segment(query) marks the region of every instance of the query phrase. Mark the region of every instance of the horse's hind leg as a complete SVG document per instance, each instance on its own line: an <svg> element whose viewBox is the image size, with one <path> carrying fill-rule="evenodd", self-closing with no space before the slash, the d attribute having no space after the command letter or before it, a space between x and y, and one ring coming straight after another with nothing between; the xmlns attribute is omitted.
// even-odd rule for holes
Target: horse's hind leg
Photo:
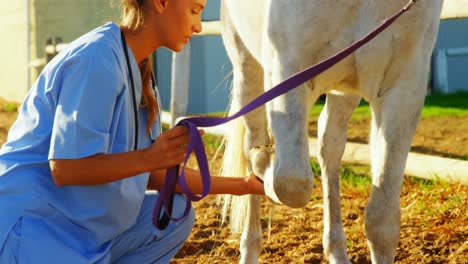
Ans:
<svg viewBox="0 0 468 264"><path fill-rule="evenodd" d="M418 123L426 92L431 55L436 38L442 1L430 1L418 7L426 9L419 14L417 20L411 19L408 25L421 25L420 29L416 26L405 36L400 36L399 41L395 42L395 49L391 64L386 71L385 77L375 98L369 100L372 110L371 133L371 140L372 190L366 210L365 228L371 255L372 263L386 264L394 261L399 240L401 214L400 205L401 186L409 150Z"/></svg>
<svg viewBox="0 0 468 264"><path fill-rule="evenodd" d="M238 109L251 101L263 92L263 71L260 65L244 45L231 21L228 11L224 8L224 1L222 1L221 16L222 21L223 39L227 52L233 66L233 83L231 108ZM247 203L247 209L238 208L247 212L237 214L246 218L233 220L238 212L231 212L231 221L234 221L233 225L237 226L239 222L243 222L243 230L240 243L241 258L240 263L257 263L262 247L262 232L260 222L260 212L261 196L255 195L249 195L237 200L240 204ZM270 143L267 126L265 107L262 107L242 117L242 120L245 126L245 133L244 142L238 142L237 148L243 151L247 159L249 150L256 146L266 145Z"/></svg>
<svg viewBox="0 0 468 264"><path fill-rule="evenodd" d="M231 107L235 107L239 108L246 105L263 93L263 70L261 66L258 62L246 48L235 29L230 20L229 13L222 7L221 12L223 23L223 40L229 57L233 66L233 82ZM265 106L261 106L241 118L245 126L245 132L244 152L247 158L249 153L253 147L267 145L271 142L267 129L267 124Z"/></svg>
<svg viewBox="0 0 468 264"><path fill-rule="evenodd" d="M318 158L322 171L323 201L324 199L324 227L323 240L324 254L331 263L350 263L347 255L346 246L346 238L343 230L341 218L341 205L339 180L340 164L347 140L347 124L354 110L359 104L361 97L353 95L340 95L328 94L326 100L325 106L319 118L318 135L318 143L319 149Z"/></svg>
<svg viewBox="0 0 468 264"><path fill-rule="evenodd" d="M397 83L380 98L371 103L372 110L371 141L372 171L372 190L366 210L365 228L370 249L373 263L393 263L399 241L400 223L400 194L405 165L413 136L418 122L425 95L425 76L418 80L414 76L419 76L414 72L408 71Z"/></svg>

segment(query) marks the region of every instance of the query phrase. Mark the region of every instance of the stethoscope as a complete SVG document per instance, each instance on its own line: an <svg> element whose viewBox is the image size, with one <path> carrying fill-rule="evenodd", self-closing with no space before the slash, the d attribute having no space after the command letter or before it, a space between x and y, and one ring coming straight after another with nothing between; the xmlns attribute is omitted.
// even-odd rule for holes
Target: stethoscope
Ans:
<svg viewBox="0 0 468 264"><path fill-rule="evenodd" d="M130 77L132 94L134 115L135 129L134 150L137 150L138 142L139 127L138 120L138 107L136 101L136 94L134 80L131 66L129 58L127 46L124 34L121 29L121 40L125 55L128 72ZM158 92L156 88L156 84L155 79L153 73L151 75L151 82L152 88L154 92L158 106L159 126L159 133L163 132L162 131L161 120L161 108L160 97ZM165 211L162 215L160 221L160 228L163 229L169 224L171 218L173 202L173 194L169 199L168 204L169 202L170 208L168 209L169 215ZM154 142L154 138L152 133L152 129L150 129L150 136L151 142ZM176 192L175 191L175 183L172 187L172 193ZM178 175L178 166L175 173Z"/></svg>
<svg viewBox="0 0 468 264"><path fill-rule="evenodd" d="M131 83L131 88L133 105L134 117L135 134L134 143L134 150L137 150L138 144L139 125L138 114L138 107L136 99L136 93L134 80L132 72L132 68L130 62L127 45L126 43L124 34L122 30L120 30L121 34L121 40L124 51L127 67ZM151 75L151 85L156 98L156 101L158 105L158 115L161 121L160 97L158 92L156 88L156 84L155 79L153 73ZM152 143L155 138L153 136L152 129L150 129L150 137ZM160 133L161 131L161 124L159 127Z"/></svg>

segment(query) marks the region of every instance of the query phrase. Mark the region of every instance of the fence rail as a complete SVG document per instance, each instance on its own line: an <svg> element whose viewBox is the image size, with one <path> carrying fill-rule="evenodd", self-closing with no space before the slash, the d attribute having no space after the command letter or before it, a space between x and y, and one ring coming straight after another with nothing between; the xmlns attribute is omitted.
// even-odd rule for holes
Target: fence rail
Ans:
<svg viewBox="0 0 468 264"><path fill-rule="evenodd" d="M468 186L468 161L452 159L410 152L408 156L404 173L407 175L430 180L442 180L451 183L459 183ZM346 145L343 155L342 161L353 164L365 165L370 166L370 154L368 145L348 142ZM228 129L228 123L214 127L204 128L205 132L214 135L221 136L225 136L225 130ZM308 141L310 157L317 158L318 148L317 139L313 138L309 138ZM164 124L170 124L170 113L164 111L162 115L162 120Z"/></svg>

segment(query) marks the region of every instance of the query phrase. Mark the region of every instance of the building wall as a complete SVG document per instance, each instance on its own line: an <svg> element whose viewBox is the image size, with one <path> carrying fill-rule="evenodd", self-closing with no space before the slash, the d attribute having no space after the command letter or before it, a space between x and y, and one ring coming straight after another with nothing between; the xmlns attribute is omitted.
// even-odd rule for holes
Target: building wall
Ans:
<svg viewBox="0 0 468 264"><path fill-rule="evenodd" d="M65 43L69 43L85 33L109 21L118 21L120 16L118 4L121 0L82 0L78 1L74 0L31 0L31 59L42 58L45 56L45 49L47 38L61 38ZM33 73L33 80L37 78L38 72Z"/></svg>
<svg viewBox="0 0 468 264"><path fill-rule="evenodd" d="M27 54L27 40L28 36L27 31L27 8L26 1L20 1L0 0L0 6L2 6L0 10L0 34L1 38L0 45L0 56L1 60L0 67L0 96L11 101L21 101L27 90L27 65L28 61Z"/></svg>
<svg viewBox="0 0 468 264"><path fill-rule="evenodd" d="M445 19L441 21L439 32L436 45L434 52L433 75L433 88L434 92L443 93L451 93L461 91L468 91L468 79L465 77L468 72L468 36L467 32L468 26L468 18L456 18L454 19Z"/></svg>
<svg viewBox="0 0 468 264"><path fill-rule="evenodd" d="M28 68L30 61L45 57L46 39L60 37L65 42L70 42L81 35L110 20L118 21L120 16L118 4L121 0L77 0L0 0L0 33L2 37L0 44L0 57L3 61L0 65L0 96L11 101L22 101L27 92L37 77L42 68Z"/></svg>
<svg viewBox="0 0 468 264"><path fill-rule="evenodd" d="M468 0L444 0L443 5L443 7L441 17L443 19L461 18L465 18L468 17Z"/></svg>
<svg viewBox="0 0 468 264"><path fill-rule="evenodd" d="M0 32L3 41L0 42L0 57L3 61L0 65L0 96L12 101L21 101L32 83L37 76L38 72L28 70L28 61L44 57L45 41L49 38L61 37L64 42L69 42L92 29L110 20L119 21L119 0L22 0L16 1L0 0L2 7L0 11ZM226 110L229 99L231 80L231 65L224 49L220 35L207 37L195 37L192 41L192 56L191 61L189 113L201 113L222 111ZM468 47L467 19L447 19L442 21L436 48L436 52L456 47ZM172 52L161 49L156 54L156 71L165 109L169 109L170 93L170 76ZM466 89L468 79L464 79L468 65L466 57L460 56L452 57L447 58L447 84L456 89ZM219 20L219 10L220 0L211 0L202 16L204 20ZM466 13L466 8L457 7L452 9L456 11L445 12L444 16L448 18L458 17ZM450 7L447 3L454 3L465 6L468 0L445 0L446 7ZM28 84L28 71L32 77Z"/></svg>
<svg viewBox="0 0 468 264"><path fill-rule="evenodd" d="M191 114L226 111L229 99L232 76L231 73L232 67L225 51L221 36L206 36L202 37L198 36L193 37L191 41L191 57L188 107L187 112ZM163 106L167 111L170 107L171 89L171 74L172 58L173 52L163 48L156 52L155 69L156 75ZM210 0L203 13L202 19L205 21L219 20L220 0Z"/></svg>

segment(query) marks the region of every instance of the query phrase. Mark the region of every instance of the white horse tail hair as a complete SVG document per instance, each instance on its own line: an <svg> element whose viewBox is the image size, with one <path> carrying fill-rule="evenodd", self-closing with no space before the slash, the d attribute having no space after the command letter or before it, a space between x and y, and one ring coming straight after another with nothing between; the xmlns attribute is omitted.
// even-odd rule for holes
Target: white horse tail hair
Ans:
<svg viewBox="0 0 468 264"><path fill-rule="evenodd" d="M227 123L224 141L225 148L224 152L220 175L225 176L237 176L242 177L247 175L247 165L243 150L245 129L243 121L239 118ZM222 222L224 222L229 214L229 219L231 230L236 233L241 233L247 217L248 208L249 204L247 195L240 196L226 195L222 195ZM229 113L231 115L237 112L241 108L232 101Z"/></svg>

